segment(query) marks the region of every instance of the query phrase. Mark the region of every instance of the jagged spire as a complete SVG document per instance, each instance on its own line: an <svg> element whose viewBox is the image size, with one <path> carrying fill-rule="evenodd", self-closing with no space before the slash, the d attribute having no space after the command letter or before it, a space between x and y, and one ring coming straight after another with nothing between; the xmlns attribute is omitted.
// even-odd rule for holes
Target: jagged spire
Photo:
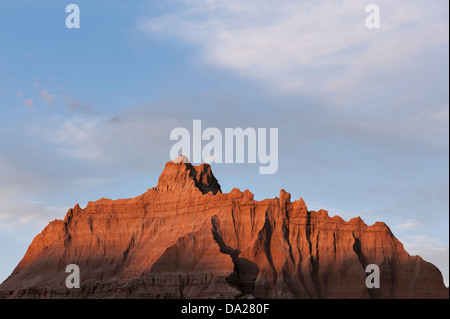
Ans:
<svg viewBox="0 0 450 319"><path fill-rule="evenodd" d="M192 165L189 160L185 155L180 155L175 159L166 163L165 167L159 178L157 189L161 191L183 191L194 188L199 190L204 194L210 192L214 195L221 191L220 185L212 172L210 165L205 163L197 166Z"/></svg>

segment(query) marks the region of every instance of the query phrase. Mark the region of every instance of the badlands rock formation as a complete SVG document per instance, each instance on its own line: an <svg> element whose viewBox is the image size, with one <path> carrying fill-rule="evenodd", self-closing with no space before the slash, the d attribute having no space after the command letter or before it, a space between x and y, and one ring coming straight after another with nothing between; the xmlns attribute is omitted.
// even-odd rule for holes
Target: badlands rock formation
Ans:
<svg viewBox="0 0 450 319"><path fill-rule="evenodd" d="M282 189L278 198L255 201L251 192L235 189L224 195L208 164L194 166L181 157L175 162L167 162L156 187L135 198L114 200L106 199L90 202L84 210L78 205L68 211L64 220L54 220L34 239L23 258L9 277L0 285L0 298L290 298L449 298L448 290L444 285L441 273L435 266L418 256L410 256L385 224L380 221L368 227L359 217L346 222L338 216L330 217L326 211L309 211L301 198L292 202L289 194ZM81 289L68 289L64 283L68 274L64 271L69 264L77 264L81 271ZM367 289L365 268L369 264L377 264L380 269L380 288Z"/></svg>

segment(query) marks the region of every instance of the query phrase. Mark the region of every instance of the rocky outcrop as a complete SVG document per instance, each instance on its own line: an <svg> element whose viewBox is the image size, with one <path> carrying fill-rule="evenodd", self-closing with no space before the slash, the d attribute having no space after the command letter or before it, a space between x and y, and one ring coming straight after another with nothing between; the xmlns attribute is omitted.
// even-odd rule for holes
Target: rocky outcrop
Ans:
<svg viewBox="0 0 450 319"><path fill-rule="evenodd" d="M234 189L229 193L223 194L208 164L194 166L181 157L176 161L167 163L156 186L137 198L113 200L106 199L90 202L84 210L78 205L68 211L64 219L52 221L32 242L23 258L8 278L0 285L0 295L4 298L326 298L449 298L448 290L438 269L418 256L410 256L385 224L380 222L368 226L358 217L347 222L337 216L330 217L326 211L309 211L302 199L291 202L290 194L282 190L277 198L255 201L251 192ZM67 274L64 269L70 264L77 264L81 271L81 289L68 289L65 285ZM380 270L380 288L367 289L365 268L369 264L377 264Z"/></svg>
<svg viewBox="0 0 450 319"><path fill-rule="evenodd" d="M185 156L181 155L173 161L167 162L163 171L159 178L157 189L161 191L184 191L182 192L193 190L194 194L198 189L204 194L211 192L214 196L217 192L221 192L220 186L217 180L212 173L210 165L204 164L197 166L191 165Z"/></svg>

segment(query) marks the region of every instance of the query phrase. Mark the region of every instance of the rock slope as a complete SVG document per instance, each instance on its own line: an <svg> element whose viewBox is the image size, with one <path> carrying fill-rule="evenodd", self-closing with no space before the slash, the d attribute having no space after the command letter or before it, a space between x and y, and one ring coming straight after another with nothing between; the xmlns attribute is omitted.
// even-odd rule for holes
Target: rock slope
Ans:
<svg viewBox="0 0 450 319"><path fill-rule="evenodd" d="M255 201L251 192L235 189L224 195L208 164L194 166L183 159L166 163L157 186L136 198L114 200L106 199L90 202L84 210L78 205L68 211L64 220L54 220L33 240L25 255L9 277L0 285L0 297L5 298L430 298L449 298L440 270L418 256L410 256L385 224L380 221L368 227L359 217L346 222L338 216L330 217L326 211L309 211L302 199L291 202L290 194L282 190L277 198ZM65 267L74 263L80 267L81 289L67 289ZM365 268L369 264L377 264L380 269L380 288L368 289L365 284L366 276Z"/></svg>

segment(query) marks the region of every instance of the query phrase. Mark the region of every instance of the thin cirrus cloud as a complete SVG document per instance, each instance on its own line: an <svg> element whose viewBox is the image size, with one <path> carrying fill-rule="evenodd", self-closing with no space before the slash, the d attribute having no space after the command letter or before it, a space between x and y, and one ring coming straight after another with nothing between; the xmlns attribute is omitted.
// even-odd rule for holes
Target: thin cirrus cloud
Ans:
<svg viewBox="0 0 450 319"><path fill-rule="evenodd" d="M51 94L50 95L49 89L44 89L42 86L39 82L35 81L33 84L40 92L40 97L50 106L52 106L54 104L55 100L58 96L59 95Z"/></svg>
<svg viewBox="0 0 450 319"><path fill-rule="evenodd" d="M438 88L444 88L445 80L442 65L448 63L448 3L436 0L424 2L419 0L378 1L381 17L381 29L368 29L364 23L368 15L365 10L370 1L329 0L315 1L269 0L246 2L239 1L185 0L178 6L163 14L145 16L137 22L136 27L153 39L183 43L194 50L193 57L195 62L231 71L241 77L262 85L269 92L290 96L303 96L316 98L328 110L335 112L352 127L356 126L358 130L356 136L366 135L383 143L395 143L401 148L406 141L428 146L441 153L448 152L448 120L448 102L445 97L431 93Z"/></svg>
<svg viewBox="0 0 450 319"><path fill-rule="evenodd" d="M34 104L33 106L33 100L31 99L25 99L23 100L26 105L31 108L33 108Z"/></svg>
<svg viewBox="0 0 450 319"><path fill-rule="evenodd" d="M45 90L41 91L40 95L46 102L50 106L54 104L54 100L56 96L57 95L53 95L49 94L49 90L47 89L43 89Z"/></svg>
<svg viewBox="0 0 450 319"><path fill-rule="evenodd" d="M51 220L57 218L62 218L64 213L68 209L65 207L58 207L48 206L44 203L35 201L0 201L0 207L3 213L0 216L0 231L5 232L10 232L19 230L24 228L31 227L36 231L43 228Z"/></svg>
<svg viewBox="0 0 450 319"><path fill-rule="evenodd" d="M205 0L201 1L185 0L178 10L159 16L152 16L141 19L138 24L139 29L153 36L178 40L199 48L198 61L232 70L244 77L268 84L272 89L290 92L314 92L318 94L328 93L340 98L359 92L363 93L369 90L368 83L373 90L382 85L386 78L403 71L418 63L422 54L434 47L448 44L448 17L442 14L449 5L438 1L395 1L377 1L381 11L381 29L368 29L365 25L366 7L370 2L361 1L335 0L313 1L269 0L254 2Z"/></svg>
<svg viewBox="0 0 450 319"><path fill-rule="evenodd" d="M167 141L160 136L169 136L170 128L176 127L176 119L163 118L154 116L146 116L140 113L136 114L117 115L110 119L98 116L79 116L66 119L55 117L46 123L46 128L38 128L42 133L44 141L56 147L55 152L60 156L95 163L114 165L119 165L129 161L134 162L133 166L148 166L149 160L153 158L153 154L157 148L160 154Z"/></svg>
<svg viewBox="0 0 450 319"><path fill-rule="evenodd" d="M19 98L23 101L23 103L29 107L31 109L33 109L34 105L34 103L33 99L25 98L24 97L24 93L23 91L19 89L18 94Z"/></svg>
<svg viewBox="0 0 450 319"><path fill-rule="evenodd" d="M65 102L67 110L72 111L79 111L86 114L95 114L95 112L93 108L83 102L79 101L74 101L67 97Z"/></svg>
<svg viewBox="0 0 450 319"><path fill-rule="evenodd" d="M88 114L95 115L97 114L94 108L84 102L75 99L71 96L66 96L63 102L67 111L76 111L84 114ZM38 82L36 80L33 84L35 88L39 89L39 94L41 98L45 101L48 106L53 106L56 98L60 97L60 95L54 94L50 94L49 89L43 89L42 85ZM24 92L21 90L19 90L18 95L22 99L23 103L29 107L30 109L34 109L35 100L30 98L24 98Z"/></svg>
<svg viewBox="0 0 450 319"><path fill-rule="evenodd" d="M407 252L412 255L417 255L421 256L425 260L431 262L438 267L442 274L444 278L444 282L447 287L449 286L449 266L448 262L449 258L449 251L448 244L443 243L442 241L436 238L425 235L410 235L408 236L398 236L398 238L403 244Z"/></svg>
<svg viewBox="0 0 450 319"><path fill-rule="evenodd" d="M406 221L393 227L394 230L399 231L399 232L412 230L417 228L421 226L421 223L415 220L406 220Z"/></svg>

